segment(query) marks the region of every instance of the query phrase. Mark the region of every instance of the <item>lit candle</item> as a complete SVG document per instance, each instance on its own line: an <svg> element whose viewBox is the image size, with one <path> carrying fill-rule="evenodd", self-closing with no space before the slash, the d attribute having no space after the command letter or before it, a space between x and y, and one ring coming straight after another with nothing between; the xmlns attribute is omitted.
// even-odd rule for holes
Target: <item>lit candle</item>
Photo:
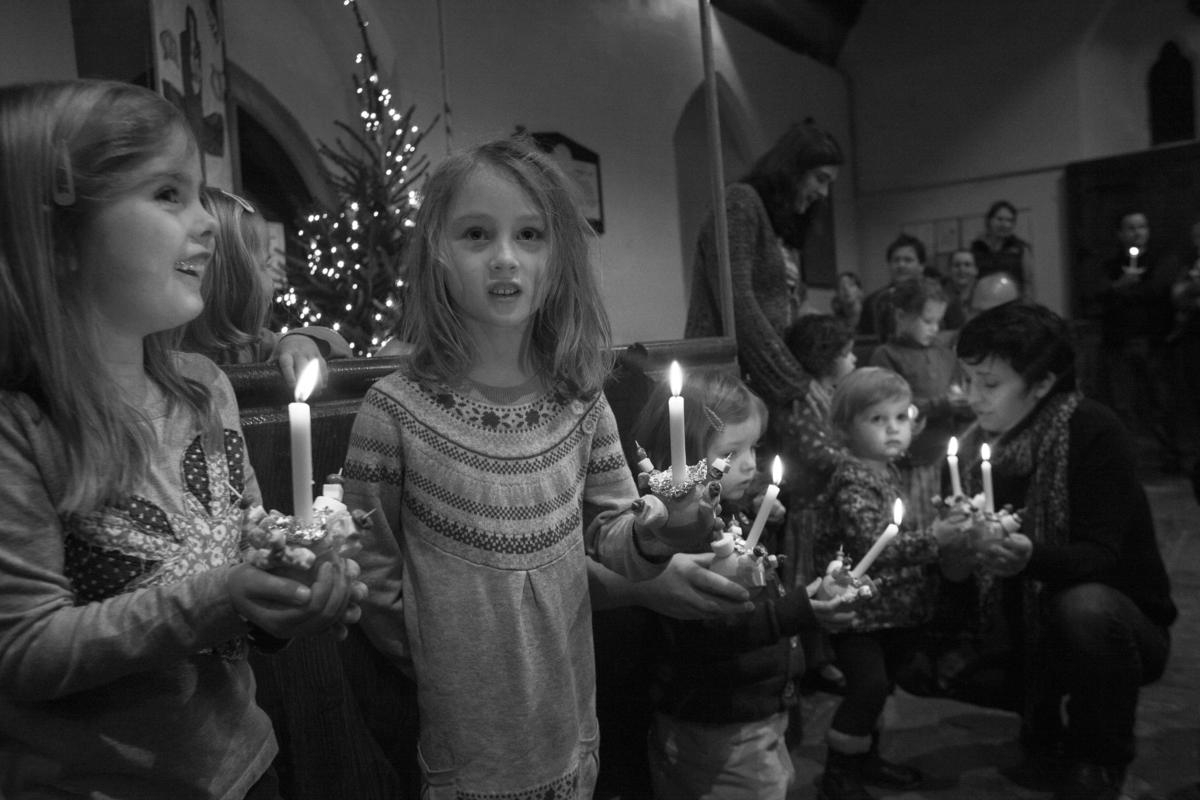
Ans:
<svg viewBox="0 0 1200 800"><path fill-rule="evenodd" d="M319 377L320 361L312 360L302 371L295 388L294 401L288 405L290 431L294 519L298 527L312 525L313 482L312 469L311 419L310 409L306 401L312 392Z"/></svg>
<svg viewBox="0 0 1200 800"><path fill-rule="evenodd" d="M947 462L951 480L952 493L952 497L957 497L963 495L958 465L958 439L953 436L949 439L947 451Z"/></svg>
<svg viewBox="0 0 1200 800"><path fill-rule="evenodd" d="M780 457L776 456L773 463L772 472L772 484L767 488L757 514L746 541L746 549L752 551L761 535L779 492L779 486L782 476L782 463Z"/></svg>
<svg viewBox="0 0 1200 800"><path fill-rule="evenodd" d="M1140 253L1139 247L1134 246L1129 247L1130 265L1130 271L1137 271L1137 260Z"/></svg>
<svg viewBox="0 0 1200 800"><path fill-rule="evenodd" d="M869 568L883 550L899 534L899 525L903 518L904 512L904 504L898 497L893 504L893 522L889 524L874 543L867 553L851 571L851 577L857 580L863 577Z"/></svg>
<svg viewBox="0 0 1200 800"><path fill-rule="evenodd" d="M988 444L983 443L980 450L982 462L981 468L984 493L984 513L994 513L994 497L992 479L992 467L990 463L990 448Z"/></svg>
<svg viewBox="0 0 1200 800"><path fill-rule="evenodd" d="M669 400L669 414L672 480L675 485L683 485L687 479L686 445L684 419L684 399L679 396L682 389L683 379L682 371L677 361L672 361L669 370L669 379L671 396Z"/></svg>

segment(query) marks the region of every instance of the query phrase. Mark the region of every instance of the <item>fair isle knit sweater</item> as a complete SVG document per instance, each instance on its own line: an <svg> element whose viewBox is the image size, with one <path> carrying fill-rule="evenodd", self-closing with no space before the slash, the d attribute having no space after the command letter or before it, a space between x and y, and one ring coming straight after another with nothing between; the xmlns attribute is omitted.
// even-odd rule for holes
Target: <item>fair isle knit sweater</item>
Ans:
<svg viewBox="0 0 1200 800"><path fill-rule="evenodd" d="M594 707L594 663L583 525L598 512L607 511L604 538L620 539L632 530L632 514L620 513L638 496L622 454L614 418L603 395L589 401L567 400L538 388L521 397L490 401L480 388L420 385L403 368L376 383L365 397L351 435L345 470L347 504L374 511L360 561L371 594L364 606L363 627L378 648L415 671L421 720L420 757L432 796L522 799L575 798L582 771L594 772L598 733Z"/></svg>

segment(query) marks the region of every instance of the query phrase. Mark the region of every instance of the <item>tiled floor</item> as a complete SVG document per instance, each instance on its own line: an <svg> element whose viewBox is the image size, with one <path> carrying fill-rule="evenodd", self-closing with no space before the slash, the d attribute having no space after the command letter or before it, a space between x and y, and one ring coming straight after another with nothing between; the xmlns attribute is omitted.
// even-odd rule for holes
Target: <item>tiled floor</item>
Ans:
<svg viewBox="0 0 1200 800"><path fill-rule="evenodd" d="M1148 475L1145 483L1155 515L1160 543L1172 579L1173 593L1181 615L1174 627L1172 657L1163 679L1142 691L1137 728L1140 754L1129 770L1124 792L1132 800L1200 800L1196 786L1200 778L1200 510L1185 479ZM886 709L884 753L897 760L909 761L931 775L930 786L919 791L886 794L874 789L875 796L907 800L985 800L1047 798L1050 794L1031 791L1007 780L999 770L1021 759L1014 740L1019 723L1015 715L946 700L921 698L899 693ZM839 697L819 692L805 699L803 741L792 751L798 778L791 800L814 799L824 756L823 736Z"/></svg>

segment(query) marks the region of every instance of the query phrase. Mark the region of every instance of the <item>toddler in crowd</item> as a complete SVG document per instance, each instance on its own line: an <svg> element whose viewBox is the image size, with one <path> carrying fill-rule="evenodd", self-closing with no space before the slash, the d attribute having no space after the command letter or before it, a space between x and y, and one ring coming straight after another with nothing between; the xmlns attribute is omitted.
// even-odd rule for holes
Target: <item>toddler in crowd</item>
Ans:
<svg viewBox="0 0 1200 800"><path fill-rule="evenodd" d="M217 221L216 246L210 268L205 272L202 289L205 300L204 311L185 327L182 349L202 353L220 364L270 362L278 364L289 385L294 386L298 376L309 361L320 360L323 383L326 359L346 358L352 355L349 346L334 330L319 326L307 326L281 335L266 328L270 305L271 280L265 266L269 256L269 238L265 220L247 200L217 188L204 188L200 200Z"/></svg>
<svg viewBox="0 0 1200 800"><path fill-rule="evenodd" d="M0 88L0 415L0 711L0 797L213 798L277 798L272 762L278 749L269 718L256 705L246 643L313 633L357 619L355 563L323 565L310 587L242 562L239 499L258 496L231 385L217 366L203 356L175 352L180 327L200 314L217 223L202 205L200 151L182 112L149 89L108 81L67 81Z"/></svg>
<svg viewBox="0 0 1200 800"><path fill-rule="evenodd" d="M950 437L960 433L972 417L962 385L962 372L954 352L938 338L939 327L947 306L946 296L938 282L929 278L912 278L897 283L893 296L895 330L890 340L875 349L870 359L871 365L890 369L904 378L912 389L913 402L917 410L917 428L906 458L900 462L908 518L918 528L929 526L934 516L932 497L942 494L941 474Z"/></svg>
<svg viewBox="0 0 1200 800"><path fill-rule="evenodd" d="M896 789L911 789L921 784L924 777L915 769L887 761L879 754L880 714L894 687L898 667L917 643L920 629L931 612L938 580L934 567L938 561L940 544L962 534L952 522L938 521L930 528L917 528L906 517L896 538L883 550L868 572L878 588L876 598L856 601L857 618L848 630L831 636L838 666L846 677L845 695L833 716L827 736L828 754L819 796L825 800L862 800L868 797L863 783ZM849 567L863 557L892 520L894 501L903 494L895 462L907 449L912 437L911 390L907 382L893 371L875 367L858 368L840 382L832 397L831 422L849 452L833 471L827 491L828 517L817 537L813 553L819 566L840 557Z"/></svg>
<svg viewBox="0 0 1200 800"><path fill-rule="evenodd" d="M784 798L795 777L785 736L790 710L798 701L794 681L804 669L804 655L795 634L822 626L836 631L850 622L852 614L839 610L837 601L811 601L804 590L782 585L770 570L752 611L715 620L683 621L660 617L662 631L653 674L648 677L655 713L650 740L650 768L656 798ZM756 444L767 427L767 406L735 376L719 370L695 370L688 373L682 390L688 462L727 460L721 483L721 501L727 517L742 504L750 511L747 494L756 476ZM633 434L654 464L663 465L671 461L666 386L650 397Z"/></svg>
<svg viewBox="0 0 1200 800"><path fill-rule="evenodd" d="M344 472L346 504L374 511L361 558L370 588L363 628L380 650L415 674L421 723L419 755L427 797L527 797L590 798L597 774L597 729L590 597L611 597L622 580L585 553L585 525L593 551L630 578L649 578L664 568L639 555L666 549L653 530L635 518L636 487L626 466L614 418L602 390L608 366L609 325L588 256L590 228L575 202L570 182L551 158L521 140L504 138L449 156L432 172L417 216L410 254L410 302L401 337L414 348L400 368L368 391L352 430ZM695 581L742 599L725 601L742 608L746 590L692 563ZM712 534L712 511L690 536L703 542Z"/></svg>

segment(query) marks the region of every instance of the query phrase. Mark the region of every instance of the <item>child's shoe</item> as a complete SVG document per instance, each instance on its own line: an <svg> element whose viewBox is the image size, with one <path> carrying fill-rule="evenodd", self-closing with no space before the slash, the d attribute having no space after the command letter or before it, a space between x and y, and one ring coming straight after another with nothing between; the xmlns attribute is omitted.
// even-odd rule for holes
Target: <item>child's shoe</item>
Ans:
<svg viewBox="0 0 1200 800"><path fill-rule="evenodd" d="M874 800L873 796L863 787L862 772L866 754L848 754L829 749L818 793L818 800Z"/></svg>

